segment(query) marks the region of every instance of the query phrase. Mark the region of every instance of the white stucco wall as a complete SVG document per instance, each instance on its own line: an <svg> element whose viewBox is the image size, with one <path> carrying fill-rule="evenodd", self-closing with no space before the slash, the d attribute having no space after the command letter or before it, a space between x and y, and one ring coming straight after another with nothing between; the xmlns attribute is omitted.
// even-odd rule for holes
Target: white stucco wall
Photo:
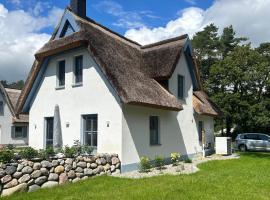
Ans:
<svg viewBox="0 0 270 200"><path fill-rule="evenodd" d="M123 108L123 165L133 164L139 162L139 156L147 156L153 159L157 154L166 157L170 157L170 152L179 152L183 155L192 155L202 151L202 149L199 143L196 121L194 117L194 111L192 102L193 88L192 81L184 55L182 55L172 76L169 81L169 90L177 97L177 76L182 74L185 78L185 100L181 101L184 109L179 112L159 110L160 109L152 109L144 107L132 106L125 105ZM151 146L150 143L149 122L149 118L152 114L160 117L160 131L161 145L157 146Z"/></svg>
<svg viewBox="0 0 270 200"><path fill-rule="evenodd" d="M214 118L210 116L202 115L197 115L196 113L195 117L197 126L197 130L198 132L199 125L199 121L202 121L203 123L204 128L206 136L206 143L211 143L211 147L214 148L214 143L215 145L214 139L215 141L214 132Z"/></svg>
<svg viewBox="0 0 270 200"><path fill-rule="evenodd" d="M73 145L74 140L81 140L82 122L82 115L93 114L98 114L98 152L103 153L117 153L121 156L122 113L121 104L119 99L115 92L94 61L85 49L77 49L64 54L59 55L51 59L46 70L44 77L36 96L33 101L30 111L30 117L29 132L30 136L29 141L30 146L40 149L45 147L45 117L53 117L55 104L59 104L63 141L63 145ZM74 57L79 55L83 55L83 85L79 87L72 87L73 83L73 69ZM59 60L66 60L66 65L65 88L60 90L55 90L57 79L56 75L57 65ZM66 123L69 123L69 127L66 127ZM107 127L107 122L109 122L109 127Z"/></svg>
<svg viewBox="0 0 270 200"><path fill-rule="evenodd" d="M0 114L0 144L6 144L23 145L27 145L28 141L28 138L18 138L16 139L11 137L11 130L13 125L12 123L12 119L13 117L9 107L7 103L3 97L2 93L0 91L0 101L3 101L4 105L4 114L2 117Z"/></svg>

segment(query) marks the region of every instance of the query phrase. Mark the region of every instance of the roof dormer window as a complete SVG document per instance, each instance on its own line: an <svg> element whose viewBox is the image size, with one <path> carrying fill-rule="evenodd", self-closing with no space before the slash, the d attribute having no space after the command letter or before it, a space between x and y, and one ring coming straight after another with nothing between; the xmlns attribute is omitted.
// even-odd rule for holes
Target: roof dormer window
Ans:
<svg viewBox="0 0 270 200"><path fill-rule="evenodd" d="M66 21L61 33L59 37L62 38L70 35L76 31L74 29L68 21Z"/></svg>

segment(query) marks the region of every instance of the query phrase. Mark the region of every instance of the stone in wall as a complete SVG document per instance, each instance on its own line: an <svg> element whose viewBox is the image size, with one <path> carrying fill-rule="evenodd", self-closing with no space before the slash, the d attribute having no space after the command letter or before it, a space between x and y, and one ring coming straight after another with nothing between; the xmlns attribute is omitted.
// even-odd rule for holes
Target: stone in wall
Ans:
<svg viewBox="0 0 270 200"><path fill-rule="evenodd" d="M99 154L95 156L79 156L75 158L66 158L34 161L22 160L12 163L0 164L0 190L1 196L7 196L17 192L24 192L26 191L31 192L36 190L40 188L45 188L52 187L69 182L75 182L86 179L93 176L106 174L110 175L114 173L119 173L121 164L117 154L111 154L113 155L106 154Z"/></svg>

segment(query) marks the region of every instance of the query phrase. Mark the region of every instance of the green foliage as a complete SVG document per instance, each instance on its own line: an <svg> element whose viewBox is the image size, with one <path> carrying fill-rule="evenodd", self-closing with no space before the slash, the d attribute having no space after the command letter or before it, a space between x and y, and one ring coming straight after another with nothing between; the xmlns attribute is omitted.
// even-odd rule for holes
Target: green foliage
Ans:
<svg viewBox="0 0 270 200"><path fill-rule="evenodd" d="M55 155L55 152L52 146L47 147L44 151L44 149L39 150L39 152L38 157L46 159L51 157Z"/></svg>
<svg viewBox="0 0 270 200"><path fill-rule="evenodd" d="M79 140L75 140L74 143L73 147L76 149L77 153L77 155L87 154L91 155L94 150L94 148L90 146L86 145L81 145L80 141Z"/></svg>
<svg viewBox="0 0 270 200"><path fill-rule="evenodd" d="M19 153L19 154L22 158L30 160L38 156L38 151L31 147L24 147L26 148L22 148L20 152Z"/></svg>
<svg viewBox="0 0 270 200"><path fill-rule="evenodd" d="M5 147L9 150L14 150L14 148L15 148L13 144L9 144Z"/></svg>
<svg viewBox="0 0 270 200"><path fill-rule="evenodd" d="M14 153L14 151L12 150L10 150L6 148L5 148L1 150L0 151L0 163L7 163L14 159L15 158Z"/></svg>
<svg viewBox="0 0 270 200"><path fill-rule="evenodd" d="M140 158L140 162L139 167L140 172L149 172L151 168L151 166L150 159L147 157L144 156Z"/></svg>
<svg viewBox="0 0 270 200"><path fill-rule="evenodd" d="M202 31L198 32L194 37L192 41L196 58L200 66L204 89L209 95L212 101L221 108L224 116L216 121L216 130L222 130L226 127L226 134L231 136L231 129L234 128L236 133L243 132L261 132L270 133L270 74L270 43L263 43L257 48L252 48L250 44L246 44L247 39L242 37L238 38L232 26L225 27L221 35L218 35L218 29L215 25L211 24Z"/></svg>
<svg viewBox="0 0 270 200"><path fill-rule="evenodd" d="M154 165L157 169L162 170L163 166L164 168L165 162L164 158L160 156L156 156L154 160Z"/></svg>
<svg viewBox="0 0 270 200"><path fill-rule="evenodd" d="M74 146L70 147L67 145L63 148L62 152L65 154L66 157L71 158L75 157L78 153L78 149Z"/></svg>
<svg viewBox="0 0 270 200"><path fill-rule="evenodd" d="M171 153L171 162L173 166L177 166L180 160L181 155L180 154L175 152L176 153Z"/></svg>

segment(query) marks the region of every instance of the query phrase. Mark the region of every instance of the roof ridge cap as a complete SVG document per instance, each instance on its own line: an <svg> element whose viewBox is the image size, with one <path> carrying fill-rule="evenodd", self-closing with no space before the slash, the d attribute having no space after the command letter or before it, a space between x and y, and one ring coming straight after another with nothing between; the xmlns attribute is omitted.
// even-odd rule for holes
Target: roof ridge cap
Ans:
<svg viewBox="0 0 270 200"><path fill-rule="evenodd" d="M119 39L125 40L127 42L133 45L136 45L139 49L142 45L137 42L134 41L118 33L103 25L97 22L91 18L90 18L87 16L84 18L81 17L75 14L75 13L68 9L75 17L76 18L82 21L86 21L84 22L89 23L95 25L104 30L118 37L119 37Z"/></svg>
<svg viewBox="0 0 270 200"><path fill-rule="evenodd" d="M159 41L160 42L157 42L146 45L141 46L141 49L146 49L158 46L165 44L166 44L176 41L186 39L188 38L188 34L186 34L176 37L171 38Z"/></svg>

